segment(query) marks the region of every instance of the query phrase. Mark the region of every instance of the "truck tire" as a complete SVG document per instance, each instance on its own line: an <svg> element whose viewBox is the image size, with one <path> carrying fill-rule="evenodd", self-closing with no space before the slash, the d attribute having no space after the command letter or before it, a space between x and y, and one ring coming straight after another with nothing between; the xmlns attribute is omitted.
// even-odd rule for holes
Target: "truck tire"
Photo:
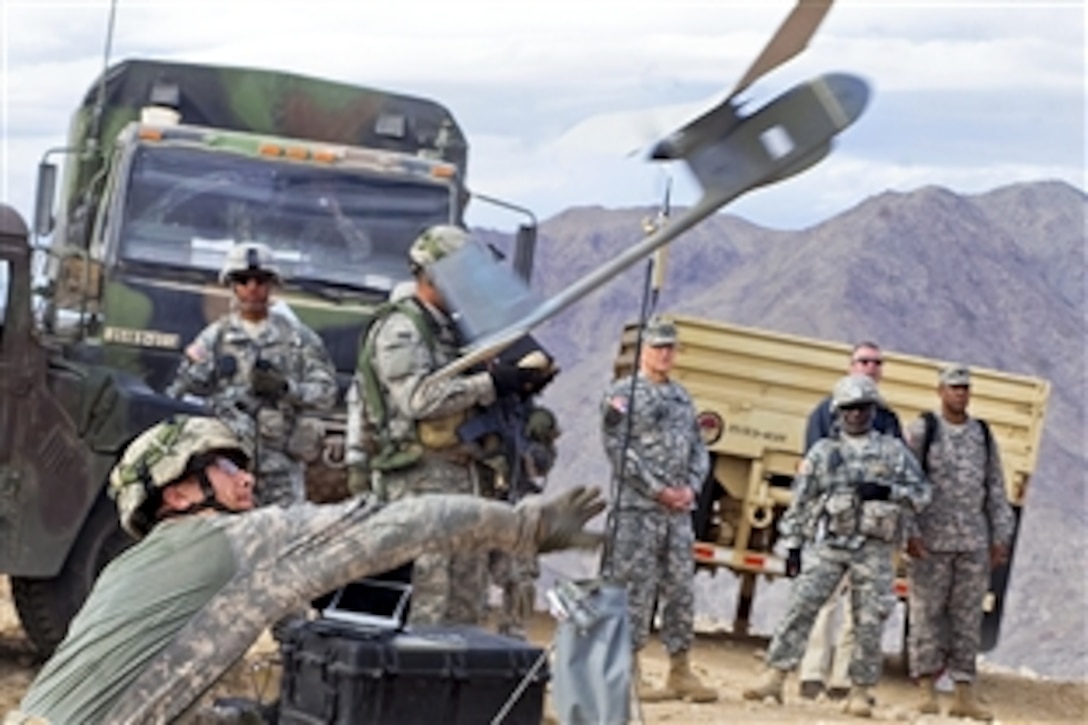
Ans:
<svg viewBox="0 0 1088 725"><path fill-rule="evenodd" d="M103 494L97 500L78 535L60 572L53 578L11 577L12 595L23 629L41 657L48 658L67 633L68 625L85 600L98 575L108 562L125 550L133 541L120 527L114 504Z"/></svg>

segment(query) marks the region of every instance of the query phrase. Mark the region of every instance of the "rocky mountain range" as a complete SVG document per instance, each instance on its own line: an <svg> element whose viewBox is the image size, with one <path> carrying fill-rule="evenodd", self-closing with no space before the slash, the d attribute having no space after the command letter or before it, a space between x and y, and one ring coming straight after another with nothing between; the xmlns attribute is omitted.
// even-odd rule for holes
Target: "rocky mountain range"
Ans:
<svg viewBox="0 0 1088 725"><path fill-rule="evenodd" d="M1046 378L1053 384L1039 464L1027 500L1000 644L988 657L1001 665L1030 668L1043 675L1082 678L1088 675L1086 520L1086 331L1085 267L1087 198L1084 191L1059 181L1010 185L979 195L961 195L939 187L878 194L819 225L796 231L770 230L722 212L669 245L664 285L655 308L846 343L870 337L893 351L940 358ZM607 481L607 468L600 452L596 402L610 375L621 326L639 315L647 267L640 263L542 327L538 335L565 368L544 399L560 413L564 429L555 483ZM546 294L556 292L639 239L642 221L656 209L573 208L541 223L533 286ZM703 616L729 618L728 573L699 588ZM756 625L774 626L768 609L756 612ZM485 239L496 233L477 229Z"/></svg>

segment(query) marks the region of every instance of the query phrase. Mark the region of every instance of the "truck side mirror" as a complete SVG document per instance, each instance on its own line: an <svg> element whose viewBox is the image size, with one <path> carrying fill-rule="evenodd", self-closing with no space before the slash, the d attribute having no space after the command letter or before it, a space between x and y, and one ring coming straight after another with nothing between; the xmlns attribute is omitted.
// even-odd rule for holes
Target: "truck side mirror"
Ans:
<svg viewBox="0 0 1088 725"><path fill-rule="evenodd" d="M53 229L53 208L56 192L57 168L54 164L43 162L39 164L35 205L34 222L34 229L35 235L40 237L49 235Z"/></svg>
<svg viewBox="0 0 1088 725"><path fill-rule="evenodd" d="M516 235L515 250L513 264L514 271L528 284L530 280L534 260L537 237L537 226L533 224L523 224L518 227Z"/></svg>

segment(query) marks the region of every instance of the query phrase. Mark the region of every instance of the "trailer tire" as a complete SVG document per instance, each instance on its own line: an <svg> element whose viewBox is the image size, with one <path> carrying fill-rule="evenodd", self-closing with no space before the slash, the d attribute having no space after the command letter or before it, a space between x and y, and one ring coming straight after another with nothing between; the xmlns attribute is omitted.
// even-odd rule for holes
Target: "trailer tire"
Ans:
<svg viewBox="0 0 1088 725"><path fill-rule="evenodd" d="M99 497L85 521L61 570L55 577L47 578L11 577L12 595L23 629L40 656L48 659L66 634L70 622L87 597L98 575L107 564L134 542L120 527L114 504L104 494Z"/></svg>

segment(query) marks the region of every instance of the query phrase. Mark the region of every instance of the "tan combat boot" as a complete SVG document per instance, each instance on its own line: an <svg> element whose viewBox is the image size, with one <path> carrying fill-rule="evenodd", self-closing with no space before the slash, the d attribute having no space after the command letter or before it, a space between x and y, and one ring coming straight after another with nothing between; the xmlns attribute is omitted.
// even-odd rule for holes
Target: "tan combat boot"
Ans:
<svg viewBox="0 0 1088 725"><path fill-rule="evenodd" d="M665 687L659 689L652 686L643 676L644 669L636 657L636 670L634 675L636 680L638 697L641 702L654 703L678 699L679 695L675 691L671 689L667 680Z"/></svg>
<svg viewBox="0 0 1088 725"><path fill-rule="evenodd" d="M670 669L665 689L675 692L678 698L697 703L705 703L717 701L718 695L716 690L705 685L701 681L691 670L688 650L684 650L670 656Z"/></svg>
<svg viewBox="0 0 1088 725"><path fill-rule="evenodd" d="M919 688L922 690L922 697L916 710L921 714L940 714L940 709L937 697L934 678L931 676L921 676L918 681Z"/></svg>
<svg viewBox="0 0 1088 725"><path fill-rule="evenodd" d="M956 682L954 701L949 711L949 716L954 717L968 718L981 721L989 721L993 720L993 713L981 706L976 696L973 682Z"/></svg>
<svg viewBox="0 0 1088 725"><path fill-rule="evenodd" d="M743 693L744 700L762 700L768 697L774 698L780 705L783 701L783 689L787 672L769 666L761 678L758 687L746 689Z"/></svg>
<svg viewBox="0 0 1088 725"><path fill-rule="evenodd" d="M858 717L871 717L872 713L872 708L868 686L854 684L851 689L843 711L849 714Z"/></svg>

